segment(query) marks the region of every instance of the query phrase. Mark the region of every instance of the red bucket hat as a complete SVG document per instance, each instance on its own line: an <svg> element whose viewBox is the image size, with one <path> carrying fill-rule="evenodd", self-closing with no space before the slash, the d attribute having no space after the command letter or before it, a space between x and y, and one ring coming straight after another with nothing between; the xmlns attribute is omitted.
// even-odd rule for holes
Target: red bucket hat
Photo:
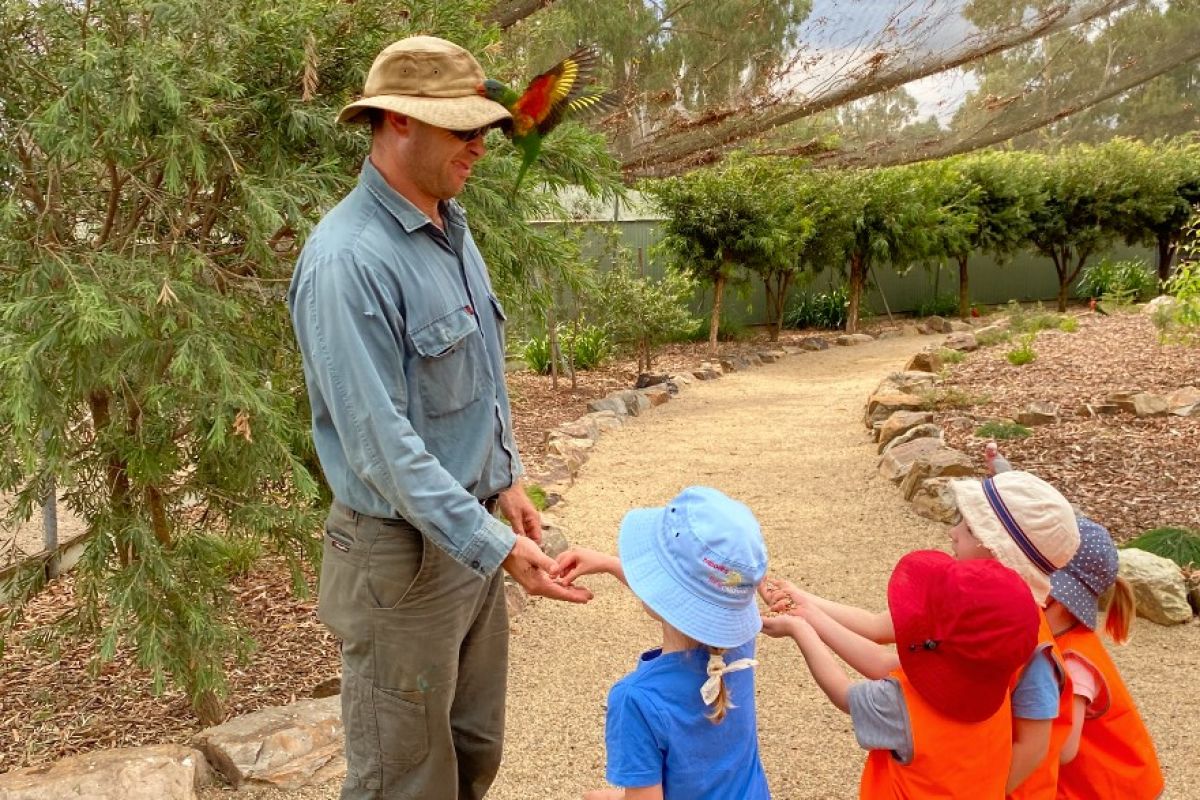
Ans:
<svg viewBox="0 0 1200 800"><path fill-rule="evenodd" d="M1014 672L1028 661L1036 648L1039 623L1038 609L1026 583L1016 572L994 560L978 559L959 561L941 551L917 551L904 556L894 569L888 587L889 611L893 621L899 658L907 678L928 703L947 717L970 723L985 720L1000 708Z"/></svg>

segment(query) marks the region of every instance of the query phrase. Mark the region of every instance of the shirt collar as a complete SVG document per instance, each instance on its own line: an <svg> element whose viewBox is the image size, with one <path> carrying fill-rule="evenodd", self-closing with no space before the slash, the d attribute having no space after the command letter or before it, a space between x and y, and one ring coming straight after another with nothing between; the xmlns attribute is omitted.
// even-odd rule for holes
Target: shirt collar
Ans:
<svg viewBox="0 0 1200 800"><path fill-rule="evenodd" d="M364 161L359 178L359 184L372 194L381 205L399 222L406 232L410 233L426 225L432 225L432 220L410 201L394 189L384 178L368 157ZM465 227L465 212L455 200L440 202L441 213L445 223L460 228Z"/></svg>

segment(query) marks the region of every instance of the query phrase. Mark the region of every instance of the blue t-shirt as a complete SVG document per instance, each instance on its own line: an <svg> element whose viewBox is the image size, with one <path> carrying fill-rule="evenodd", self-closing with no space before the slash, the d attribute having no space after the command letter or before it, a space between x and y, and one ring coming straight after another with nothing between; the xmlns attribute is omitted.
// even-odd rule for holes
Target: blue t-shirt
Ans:
<svg viewBox="0 0 1200 800"><path fill-rule="evenodd" d="M723 721L715 724L705 717L710 712L699 692L706 679L707 648L663 654L659 648L642 654L637 669L617 682L610 690L606 717L607 781L616 786L628 788L662 785L665 800L767 800L770 796L758 749L753 668L726 674L724 678L732 705ZM725 653L726 663L754 656L754 640Z"/></svg>
<svg viewBox="0 0 1200 800"><path fill-rule="evenodd" d="M1019 679L1012 695L1013 718L1033 720L1052 720L1058 717L1061 688L1061 683L1054 660L1048 647L1036 651Z"/></svg>

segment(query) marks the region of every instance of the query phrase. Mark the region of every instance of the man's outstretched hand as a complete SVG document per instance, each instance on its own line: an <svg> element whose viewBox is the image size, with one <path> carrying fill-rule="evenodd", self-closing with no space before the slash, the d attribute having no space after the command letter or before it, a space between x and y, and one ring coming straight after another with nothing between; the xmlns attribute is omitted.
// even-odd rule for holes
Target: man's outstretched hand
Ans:
<svg viewBox="0 0 1200 800"><path fill-rule="evenodd" d="M502 564L503 569L510 575L531 595L542 596L557 600L576 603L585 603L592 599L593 595L591 591L581 586L562 585L554 580L559 574L559 567L555 560L546 555L530 537L518 535L512 550Z"/></svg>

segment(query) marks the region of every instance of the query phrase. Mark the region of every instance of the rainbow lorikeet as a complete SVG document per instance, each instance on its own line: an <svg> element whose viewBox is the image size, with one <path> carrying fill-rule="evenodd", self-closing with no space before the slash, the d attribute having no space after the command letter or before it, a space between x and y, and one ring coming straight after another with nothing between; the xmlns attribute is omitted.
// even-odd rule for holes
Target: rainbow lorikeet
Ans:
<svg viewBox="0 0 1200 800"><path fill-rule="evenodd" d="M615 98L590 84L599 61L599 53L593 46L584 46L551 68L535 77L521 95L498 80L487 79L477 89L479 94L505 106L512 115L512 121L501 126L522 155L522 161L513 190L514 196L529 168L539 155L544 137L566 118L588 112L592 113L614 107Z"/></svg>

